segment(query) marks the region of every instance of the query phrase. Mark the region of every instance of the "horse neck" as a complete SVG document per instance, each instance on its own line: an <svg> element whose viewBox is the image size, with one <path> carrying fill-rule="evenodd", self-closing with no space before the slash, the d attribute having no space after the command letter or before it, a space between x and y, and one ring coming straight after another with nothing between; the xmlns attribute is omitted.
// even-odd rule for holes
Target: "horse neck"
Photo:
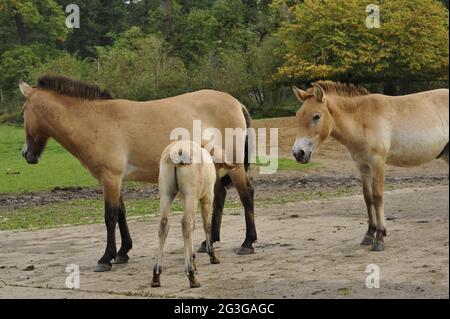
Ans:
<svg viewBox="0 0 450 319"><path fill-rule="evenodd" d="M85 111L80 111L80 108L86 108L91 107L84 101L80 101L76 103L64 101L53 102L52 105L46 108L46 114L45 129L50 137L54 139L75 156L82 149L85 142L93 139L94 134L94 126L85 123L83 126L78 124L87 116Z"/></svg>
<svg viewBox="0 0 450 319"><path fill-rule="evenodd" d="M362 125L358 115L359 109L354 98L348 97L330 97L327 106L333 120L333 128L332 126L331 136L344 145L348 146L352 144L355 133Z"/></svg>

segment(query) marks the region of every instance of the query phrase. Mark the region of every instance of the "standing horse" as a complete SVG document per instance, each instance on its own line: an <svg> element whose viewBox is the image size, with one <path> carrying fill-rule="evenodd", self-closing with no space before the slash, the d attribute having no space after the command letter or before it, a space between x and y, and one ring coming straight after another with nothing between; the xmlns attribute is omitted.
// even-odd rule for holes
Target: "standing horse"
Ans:
<svg viewBox="0 0 450 319"><path fill-rule="evenodd" d="M24 82L19 83L20 90L26 98L23 111L25 121L26 141L22 154L29 164L36 164L49 138L53 138L78 159L81 163L101 184L105 203L105 222L107 230L107 242L106 249L95 270L101 272L111 270L113 260L116 264L126 263L129 258L127 254L132 247L132 242L126 220L125 208L121 191L122 181L158 182L159 162L162 151L171 142L170 135L174 128L184 128L193 136L193 120L201 120L202 130L215 127L225 137L225 128L239 128L245 131L249 126L250 118L246 109L236 99L225 93L209 90L200 91L160 100L147 102L136 102L125 100L112 99L110 94L94 86L62 77L45 76L40 78L36 87L32 87ZM247 159L244 163L234 163L236 168L218 181L215 190L218 200L214 205L212 232L213 240L219 241L220 223L225 195L223 180L229 180L237 189L244 207L247 230L245 240L238 253L245 254L253 252L252 244L257 238L254 221L253 190L246 174ZM116 252L115 228L118 223L122 241L120 249ZM244 158L245 149L233 146L235 159Z"/></svg>
<svg viewBox="0 0 450 319"><path fill-rule="evenodd" d="M293 150L296 160L301 163L308 163L316 150L330 135L346 147L361 173L364 194L369 220L368 230L361 244L372 245L372 251L383 251L386 233L383 193L384 189L384 174L385 164L403 167L416 166L438 158L444 159L448 165L449 151L449 89L441 89L404 96L393 97L377 94L370 94L365 89L350 85L326 81L319 81L306 91L294 87L294 93L303 104L296 115L298 130Z"/></svg>

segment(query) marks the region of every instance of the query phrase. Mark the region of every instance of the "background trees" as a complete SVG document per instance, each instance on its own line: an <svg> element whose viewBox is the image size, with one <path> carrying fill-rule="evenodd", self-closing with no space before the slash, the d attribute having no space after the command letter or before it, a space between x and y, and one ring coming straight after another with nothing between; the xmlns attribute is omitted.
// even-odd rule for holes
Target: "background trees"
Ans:
<svg viewBox="0 0 450 319"><path fill-rule="evenodd" d="M249 107L255 116L280 115L292 114L297 106L289 88L292 84L307 85L312 81L325 78L368 85L371 90L394 94L448 86L448 1L432 0L379 0L382 28L369 30L366 26L366 5L374 1L348 0L146 0L102 0L80 1L81 29L68 29L65 25L65 8L72 0L2 0L0 4L0 115L18 110L22 101L17 89L17 81L22 78L33 83L40 74L47 73L60 74L98 83L108 88L118 97L140 100L154 99L203 88L211 88L226 91L234 95Z"/></svg>

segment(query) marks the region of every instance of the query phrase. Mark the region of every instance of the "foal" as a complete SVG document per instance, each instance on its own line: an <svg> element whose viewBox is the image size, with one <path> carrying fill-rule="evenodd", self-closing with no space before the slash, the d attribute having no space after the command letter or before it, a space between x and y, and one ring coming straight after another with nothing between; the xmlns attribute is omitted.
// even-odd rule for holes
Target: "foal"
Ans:
<svg viewBox="0 0 450 319"><path fill-rule="evenodd" d="M379 94L369 94L365 89L329 81L321 81L314 84L312 88L304 91L294 87L296 97L304 103L297 114L298 133L292 152L299 163L307 163L323 141L331 135L348 149L361 174L363 187L363 191L369 218L369 227L361 245L372 245L372 251L383 251L386 232L383 192L384 192L384 170L385 164L403 167L416 166L438 158L444 159L448 165L449 149L449 89L441 89L404 96L392 97Z"/></svg>
<svg viewBox="0 0 450 319"><path fill-rule="evenodd" d="M159 178L160 200L160 211L161 217L159 233L159 254L153 272L152 287L160 287L160 279L163 251L169 228L168 217L171 205L177 194L184 200L184 214L182 218L182 229L184 244L185 270L192 288L201 287L195 276L195 254L193 250L193 241L192 236L194 229L194 218L200 201L203 225L206 238L206 251L209 255L211 264L220 263L215 254L211 239L211 220L210 215L214 198L214 188L216 181L216 165L229 169L234 169L234 165L226 163L217 165L210 154L196 143L191 141L174 142L165 148L161 156Z"/></svg>

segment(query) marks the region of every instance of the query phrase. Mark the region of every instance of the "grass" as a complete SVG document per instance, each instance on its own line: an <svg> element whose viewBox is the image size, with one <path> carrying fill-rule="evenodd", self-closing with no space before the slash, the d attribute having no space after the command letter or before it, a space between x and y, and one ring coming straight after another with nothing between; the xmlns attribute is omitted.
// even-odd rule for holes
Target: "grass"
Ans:
<svg viewBox="0 0 450 319"><path fill-rule="evenodd" d="M0 193L15 193L37 191L45 191L50 190L56 187L97 187L98 183L79 162L79 161L53 140L50 140L46 148L38 165L30 165L22 158L21 153L24 142L24 128L19 126L7 125L0 125ZM290 159L280 158L278 160L279 170L291 170L302 171L317 167L319 165L314 163L306 165L301 165ZM262 166L267 165L259 162L255 165ZM270 158L262 158L263 162Z"/></svg>
<svg viewBox="0 0 450 319"><path fill-rule="evenodd" d="M312 162L307 164L300 164L298 163L294 160L280 157L279 159L278 157L278 170L283 171L295 170L296 171L304 171L321 166L317 163ZM270 160L274 160L273 158L260 156L261 157L258 157L256 165L259 166L264 167L262 166L267 166L270 164L268 164Z"/></svg>
<svg viewBox="0 0 450 319"><path fill-rule="evenodd" d="M99 223L103 223L103 202L100 200L76 200L50 204L36 207L29 207L12 210L0 210L0 230L40 229L60 227L70 225L82 225ZM323 199L346 196L353 194L355 190L351 188L345 188L341 187L334 190L326 191L294 192L279 192L275 194L265 195L256 199L255 207L267 207L273 205L290 203L291 202L316 200ZM127 217L132 218L155 216L159 214L159 201L154 199L126 200ZM242 206L239 201L235 200L234 201L228 200L224 208L239 208L228 212L230 214L238 214L242 213ZM183 208L180 202L176 201L171 209L175 212L180 212Z"/></svg>

